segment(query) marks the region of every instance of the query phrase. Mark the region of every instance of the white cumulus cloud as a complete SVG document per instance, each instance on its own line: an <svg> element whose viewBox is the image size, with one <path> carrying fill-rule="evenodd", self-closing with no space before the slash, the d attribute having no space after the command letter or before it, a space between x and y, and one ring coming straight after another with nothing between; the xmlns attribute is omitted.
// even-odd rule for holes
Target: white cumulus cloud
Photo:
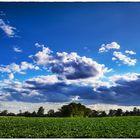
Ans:
<svg viewBox="0 0 140 140"><path fill-rule="evenodd" d="M0 19L0 27L5 33L8 37L14 37L15 36L15 32L16 28L11 26L12 25L10 25L6 23L5 23L3 19Z"/></svg>
<svg viewBox="0 0 140 140"><path fill-rule="evenodd" d="M32 56L33 60L39 65L42 65L51 70L51 72L59 75L68 79L74 80L75 79L82 79L92 77L102 77L106 71L107 73L109 69L103 64L100 64L95 61L91 58L87 58L86 56L80 56L75 52L68 53L66 52L57 52L56 54L52 54L52 52L49 48L45 47L42 47L42 50L37 53L36 54Z"/></svg>
<svg viewBox="0 0 140 140"><path fill-rule="evenodd" d="M104 45L106 44L102 44L100 50L99 48L99 53L107 52L112 49L120 49L120 45L116 42L113 42L109 44Z"/></svg>
<svg viewBox="0 0 140 140"><path fill-rule="evenodd" d="M42 65L46 65L47 62L48 64L51 59L50 53L53 52L47 47L42 47L42 51L40 51L34 55L35 60L37 63L38 64ZM33 57L32 55L31 57Z"/></svg>
<svg viewBox="0 0 140 140"><path fill-rule="evenodd" d="M131 50L127 50L124 52L131 55L135 55L137 53Z"/></svg>
<svg viewBox="0 0 140 140"><path fill-rule="evenodd" d="M122 61L123 64L125 64L129 66L135 66L137 62L137 59L132 59L129 57L125 55L121 52L115 52L117 51L113 52L113 54L115 57L116 58L121 61Z"/></svg>
<svg viewBox="0 0 140 140"><path fill-rule="evenodd" d="M10 80L14 79L14 74L12 73L11 72L8 76Z"/></svg>
<svg viewBox="0 0 140 140"><path fill-rule="evenodd" d="M128 82L130 81L134 81L138 79L139 79L140 74L136 73L125 73L127 74L118 75L114 75L110 77L109 78L110 81L115 82L117 81L124 80Z"/></svg>
<svg viewBox="0 0 140 140"><path fill-rule="evenodd" d="M118 58L113 57L112 56L112 61L118 60L116 59Z"/></svg>
<svg viewBox="0 0 140 140"><path fill-rule="evenodd" d="M17 47L13 47L13 50L18 53L21 53L23 51L21 49Z"/></svg>
<svg viewBox="0 0 140 140"><path fill-rule="evenodd" d="M45 47L45 45L43 44L35 43L35 46L38 48L42 47L41 48Z"/></svg>
<svg viewBox="0 0 140 140"><path fill-rule="evenodd" d="M29 63L25 61L21 62L20 64L12 63L8 65L0 65L0 72L3 73L8 73L8 75L9 79L13 79L14 78L14 74L16 73L25 74L25 71L29 69L32 70L39 70L40 68L39 67L34 65L31 63Z"/></svg>

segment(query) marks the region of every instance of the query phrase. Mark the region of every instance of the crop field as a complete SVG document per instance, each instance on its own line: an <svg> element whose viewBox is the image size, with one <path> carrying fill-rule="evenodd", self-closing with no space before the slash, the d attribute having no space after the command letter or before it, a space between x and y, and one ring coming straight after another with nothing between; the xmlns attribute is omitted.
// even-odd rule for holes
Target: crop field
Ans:
<svg viewBox="0 0 140 140"><path fill-rule="evenodd" d="M14 117L0 117L0 138L77 138L128 138L140 138L140 117L134 117L130 116L132 117L113 117L93 118L42 118Z"/></svg>

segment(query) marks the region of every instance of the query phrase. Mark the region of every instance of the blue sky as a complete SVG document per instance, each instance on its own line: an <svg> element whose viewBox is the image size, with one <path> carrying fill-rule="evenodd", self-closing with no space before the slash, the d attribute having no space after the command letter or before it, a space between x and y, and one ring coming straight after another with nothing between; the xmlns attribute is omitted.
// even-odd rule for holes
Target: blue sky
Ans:
<svg viewBox="0 0 140 140"><path fill-rule="evenodd" d="M53 103L58 102L68 102L75 101L87 104L94 104L99 103L123 105L139 105L140 103L138 100L139 96L140 85L139 81L140 77L139 72L139 57L140 53L139 49L140 25L140 3L96 3L74 3L0 3L0 41L1 45L0 50L0 80L1 84L0 89L1 101L45 102L49 102ZM133 90L128 92L128 88L130 88L134 86Z"/></svg>
<svg viewBox="0 0 140 140"><path fill-rule="evenodd" d="M20 38L16 38L8 39L1 31L2 36L1 41L2 46L7 46L2 49L2 54L6 51L9 57L3 56L0 62L3 63L8 64L11 60L15 61L14 57L17 56L14 52L10 51L11 46L18 46L24 49L24 53L18 56L17 62L26 59L28 55L35 52L34 43L39 42L46 44L54 51L64 51L68 52L75 51L82 55L93 57L101 63L106 63L105 59L97 55L97 52L101 44L105 44L114 41L118 42L121 46L122 50L128 49L132 49L137 50L139 46L138 45L139 37L140 33L138 28L140 20L139 19L140 7L139 9L140 3L37 3L33 4L33 3L28 4L24 3L1 3L0 8L5 14L10 23L17 28L17 34ZM85 52L84 47L88 47L91 51L89 52ZM110 58L110 55L105 55L106 59ZM111 61L106 65L110 66ZM6 61L2 62L4 58Z"/></svg>

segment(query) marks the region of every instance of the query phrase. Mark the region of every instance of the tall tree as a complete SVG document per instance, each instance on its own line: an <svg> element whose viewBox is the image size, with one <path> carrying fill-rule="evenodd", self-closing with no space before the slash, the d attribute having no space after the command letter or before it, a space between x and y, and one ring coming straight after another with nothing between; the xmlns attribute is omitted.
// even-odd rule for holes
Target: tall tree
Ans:
<svg viewBox="0 0 140 140"><path fill-rule="evenodd" d="M47 114L48 117L54 117L55 113L53 109L50 109Z"/></svg>
<svg viewBox="0 0 140 140"><path fill-rule="evenodd" d="M115 115L118 116L122 116L123 114L123 113L122 109L117 109Z"/></svg>
<svg viewBox="0 0 140 140"><path fill-rule="evenodd" d="M40 117L44 115L44 109L41 105L41 108L40 106L37 112L37 116L39 116Z"/></svg>
<svg viewBox="0 0 140 140"><path fill-rule="evenodd" d="M91 113L91 110L88 108L87 108L83 105L79 103L70 103L70 104L62 106L60 110L61 115L65 117L77 117L75 116L80 117L78 116L82 117L86 117L90 115L89 114Z"/></svg>
<svg viewBox="0 0 140 140"><path fill-rule="evenodd" d="M116 110L114 110L110 109L108 115L111 116L115 116L116 112Z"/></svg>
<svg viewBox="0 0 140 140"><path fill-rule="evenodd" d="M90 117L98 117L99 113L98 111L94 110L92 110L89 116Z"/></svg>
<svg viewBox="0 0 140 140"><path fill-rule="evenodd" d="M102 117L108 116L107 115L105 111L101 111L99 116Z"/></svg>
<svg viewBox="0 0 140 140"><path fill-rule="evenodd" d="M7 110L3 110L0 114L2 116L7 116L8 112Z"/></svg>

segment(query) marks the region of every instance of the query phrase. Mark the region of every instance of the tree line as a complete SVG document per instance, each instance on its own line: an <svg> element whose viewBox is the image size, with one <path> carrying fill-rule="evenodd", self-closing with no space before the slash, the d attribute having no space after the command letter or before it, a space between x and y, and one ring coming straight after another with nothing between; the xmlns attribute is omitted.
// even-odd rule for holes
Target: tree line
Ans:
<svg viewBox="0 0 140 140"><path fill-rule="evenodd" d="M53 111L55 110L51 109L47 112L47 114L44 113L45 109L43 107L39 107L38 111L29 112L29 111L22 112L21 109L18 114L12 113L8 113L7 109L0 112L0 116L17 116L34 117L97 117L116 116L140 116L140 109L137 109L135 106L132 111L123 111L122 109L118 109L114 110L115 109L110 109L108 113L107 113L104 111L90 110L92 109L88 108L80 103L71 103L67 105L63 105L58 111Z"/></svg>

